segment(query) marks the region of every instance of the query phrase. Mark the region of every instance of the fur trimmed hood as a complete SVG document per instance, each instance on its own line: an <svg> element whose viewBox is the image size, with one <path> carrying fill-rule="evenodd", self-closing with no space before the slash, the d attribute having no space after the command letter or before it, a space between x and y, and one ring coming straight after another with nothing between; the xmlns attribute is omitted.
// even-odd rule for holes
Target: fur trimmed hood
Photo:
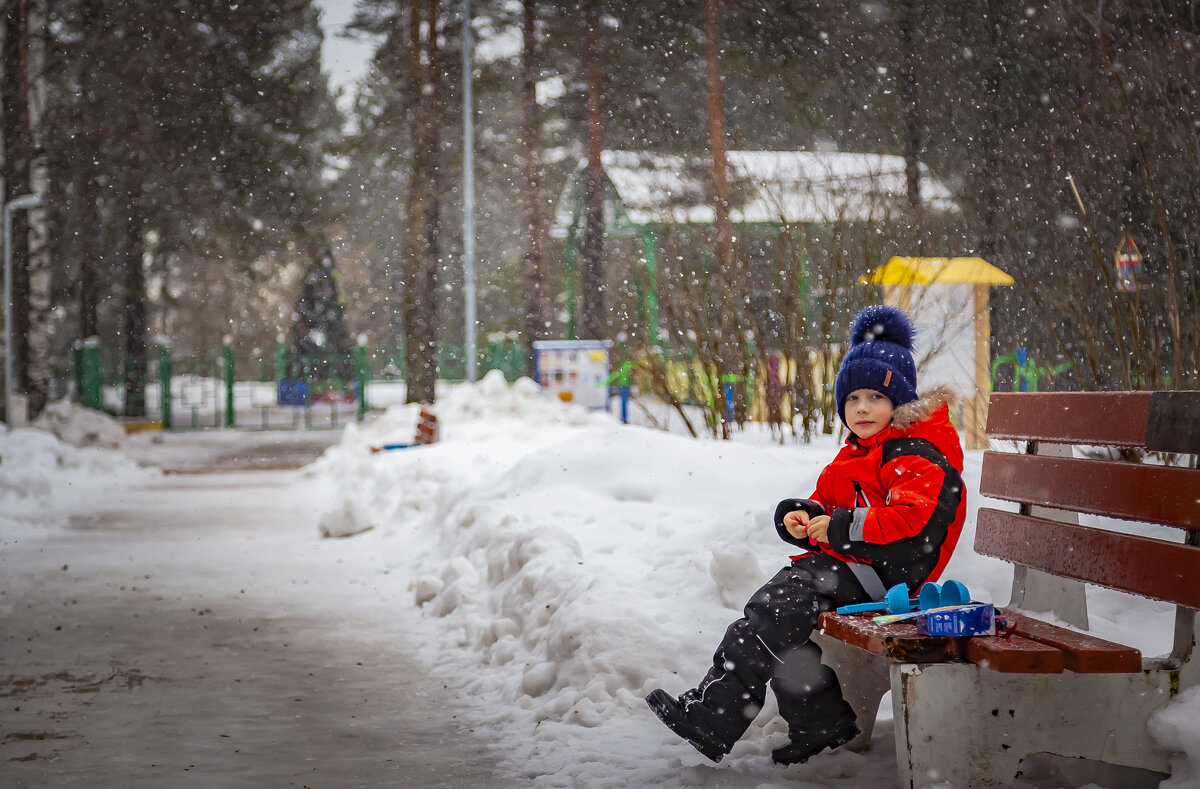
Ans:
<svg viewBox="0 0 1200 789"><path fill-rule="evenodd" d="M894 409L892 426L900 430L906 430L921 421L928 418L944 405L952 408L958 401L959 395L952 387L946 384L939 384L934 387L919 393L918 399Z"/></svg>

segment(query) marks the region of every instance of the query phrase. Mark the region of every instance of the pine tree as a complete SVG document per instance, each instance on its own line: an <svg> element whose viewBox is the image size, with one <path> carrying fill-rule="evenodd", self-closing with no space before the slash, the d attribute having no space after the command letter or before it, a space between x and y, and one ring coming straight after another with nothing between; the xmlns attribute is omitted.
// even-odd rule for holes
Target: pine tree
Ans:
<svg viewBox="0 0 1200 789"><path fill-rule="evenodd" d="M127 411L136 416L146 368L145 347L152 312L147 303L147 282L171 280L182 295L179 301L207 319L207 325L180 338L181 352L211 352L223 335L255 330L253 319L233 314L214 316L202 301L220 289L196 277L220 264L229 291L249 289L261 275L253 266L267 253L291 245L305 256L316 254L324 222L321 212L321 170L339 120L319 65L321 33L312 0L268 0L252 3L62 0L52 4L51 135L48 143L54 183L61 184L61 200L51 207L54 226L83 230L57 234L55 252L80 292L80 328L110 338L120 335L126 345ZM163 288L159 319L169 331L172 293ZM274 325L256 329L269 337L278 331ZM73 338L58 337L60 347Z"/></svg>
<svg viewBox="0 0 1200 789"><path fill-rule="evenodd" d="M344 306L339 293L337 267L331 250L327 248L309 263L302 280L288 337L289 363L285 378L306 381L310 395L331 387L335 381L345 384L353 379L353 342L346 324Z"/></svg>

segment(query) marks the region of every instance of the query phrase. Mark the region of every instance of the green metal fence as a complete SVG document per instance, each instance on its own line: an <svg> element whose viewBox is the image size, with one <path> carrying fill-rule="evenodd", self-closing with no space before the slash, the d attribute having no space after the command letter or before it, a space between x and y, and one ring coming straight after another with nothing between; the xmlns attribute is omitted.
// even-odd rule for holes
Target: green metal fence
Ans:
<svg viewBox="0 0 1200 789"><path fill-rule="evenodd" d="M148 354L145 398L146 418L160 420L166 429L195 429L221 427L246 427L269 429L337 427L356 419L361 420L372 406L370 399L371 383L401 382L407 377L403 348L370 350L360 346L353 353L297 358L281 345L271 353L245 352L227 344L217 357L175 356L167 345L157 345ZM74 385L80 404L121 416L125 405L124 359L118 350L102 347L93 340L74 348ZM513 336L494 336L481 351L478 367L483 373L498 368L511 383L524 373L526 362L524 350ZM439 379L460 382L466 378L465 352L462 345L442 344L439 350Z"/></svg>

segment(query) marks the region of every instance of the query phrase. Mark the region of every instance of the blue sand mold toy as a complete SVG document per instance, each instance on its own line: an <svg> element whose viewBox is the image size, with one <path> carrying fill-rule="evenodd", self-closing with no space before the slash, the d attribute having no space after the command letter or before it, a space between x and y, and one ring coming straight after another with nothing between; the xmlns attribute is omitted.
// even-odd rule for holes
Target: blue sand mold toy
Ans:
<svg viewBox="0 0 1200 789"><path fill-rule="evenodd" d="M919 591L919 596L914 599L909 599L907 587L903 582L888 589L883 601L843 606L836 609L837 614L860 613L883 610L891 614L906 613L914 609L927 610L933 608L966 604L970 602L970 595L964 584L955 580L947 580L942 586L932 582L924 583Z"/></svg>

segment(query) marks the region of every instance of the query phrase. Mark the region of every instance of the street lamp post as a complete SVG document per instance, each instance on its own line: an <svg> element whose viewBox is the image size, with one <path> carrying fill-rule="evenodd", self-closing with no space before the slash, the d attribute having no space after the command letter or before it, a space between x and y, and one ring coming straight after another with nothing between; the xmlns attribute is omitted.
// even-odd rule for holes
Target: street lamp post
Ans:
<svg viewBox="0 0 1200 789"><path fill-rule="evenodd" d="M4 326L5 336L4 389L4 402L7 429L11 432L14 418L12 412L12 388L14 353L12 321L13 304L12 283L12 216L15 211L37 207L43 203L38 195L30 193L15 198L5 203L3 211L3 244L5 311Z"/></svg>

